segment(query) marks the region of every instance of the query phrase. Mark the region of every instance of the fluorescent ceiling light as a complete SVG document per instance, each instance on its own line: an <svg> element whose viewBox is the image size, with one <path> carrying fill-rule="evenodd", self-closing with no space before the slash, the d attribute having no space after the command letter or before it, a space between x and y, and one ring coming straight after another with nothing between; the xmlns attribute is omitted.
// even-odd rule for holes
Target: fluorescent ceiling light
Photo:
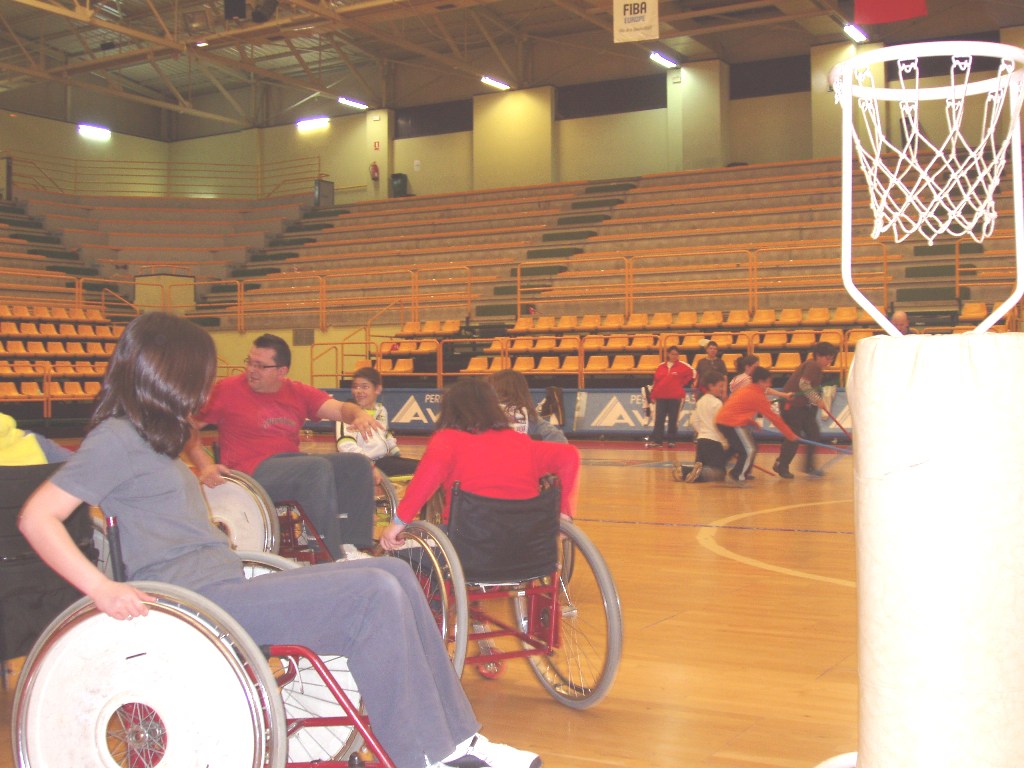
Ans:
<svg viewBox="0 0 1024 768"><path fill-rule="evenodd" d="M339 97L338 102L345 105L361 110L367 110L369 107L365 104L348 98L343 96L344 97Z"/></svg>
<svg viewBox="0 0 1024 768"><path fill-rule="evenodd" d="M846 35L856 43L863 43L868 41L868 36L856 26L848 23L844 25L843 30Z"/></svg>
<svg viewBox="0 0 1024 768"><path fill-rule="evenodd" d="M109 129L97 126L86 124L80 124L78 127L78 133L84 138L100 141L109 141L111 137L111 133Z"/></svg>
<svg viewBox="0 0 1024 768"><path fill-rule="evenodd" d="M510 90L511 86L488 76L482 76L481 82L489 86L503 91Z"/></svg>
<svg viewBox="0 0 1024 768"><path fill-rule="evenodd" d="M678 64L656 51L652 51L649 57L652 61L666 68L674 68L678 66Z"/></svg>
<svg viewBox="0 0 1024 768"><path fill-rule="evenodd" d="M194 45L198 48L208 47L208 42L204 41L199 41Z"/></svg>
<svg viewBox="0 0 1024 768"><path fill-rule="evenodd" d="M330 119L324 116L320 117L305 119L296 122L296 127L301 132L308 132L325 129L329 126Z"/></svg>

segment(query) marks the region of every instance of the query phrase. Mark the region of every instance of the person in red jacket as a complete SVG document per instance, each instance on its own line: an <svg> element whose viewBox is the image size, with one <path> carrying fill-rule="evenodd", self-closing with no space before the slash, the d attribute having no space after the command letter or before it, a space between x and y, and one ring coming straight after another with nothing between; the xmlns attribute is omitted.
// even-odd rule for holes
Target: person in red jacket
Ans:
<svg viewBox="0 0 1024 768"><path fill-rule="evenodd" d="M716 423L729 444L729 452L737 455L737 462L728 474L736 483L743 484L753 464L757 451L757 445L752 435L751 427L755 425L755 417L759 414L768 418L783 434L787 440L794 441L798 439L792 429L772 409L765 393L771 383L771 372L767 369L758 365L751 374L752 382L731 395L719 411L716 418Z"/></svg>
<svg viewBox="0 0 1024 768"><path fill-rule="evenodd" d="M494 390L488 383L477 378L467 378L456 383L445 391L435 432L397 509L396 518L381 534L380 543L385 550L392 550L401 547L400 535L406 524L417 517L420 510L439 488L443 488L447 500L443 518L447 523L452 487L457 481L466 492L502 499L526 499L535 497L540 492L539 481L544 476L552 474L558 477L562 489L561 514L569 519L574 515L577 494L580 457L576 448L568 444L533 440L512 428Z"/></svg>
<svg viewBox="0 0 1024 768"><path fill-rule="evenodd" d="M647 441L647 447L660 447L667 431L668 448L674 447L677 436L677 425L680 406L686 394L686 388L693 379L694 371L687 363L680 360L679 349L675 346L670 346L667 351L667 359L656 368L650 397L655 403L654 429Z"/></svg>

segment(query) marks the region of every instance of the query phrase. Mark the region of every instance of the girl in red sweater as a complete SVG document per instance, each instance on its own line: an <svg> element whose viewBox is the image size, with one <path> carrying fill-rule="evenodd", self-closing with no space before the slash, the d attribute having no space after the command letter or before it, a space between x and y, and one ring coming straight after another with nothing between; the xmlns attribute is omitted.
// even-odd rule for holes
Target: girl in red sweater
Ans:
<svg viewBox="0 0 1024 768"><path fill-rule="evenodd" d="M576 447L566 444L535 441L511 428L494 390L488 383L476 378L466 378L451 386L443 395L437 431L432 438L397 510L397 518L381 534L380 543L387 551L401 546L400 535L406 523L410 522L439 487L444 489L446 498L450 501L452 485L458 481L464 490L475 494L506 499L527 499L539 494L539 478L552 473L559 478L562 489L562 515L572 518L577 495L580 458ZM448 520L447 503L443 519Z"/></svg>

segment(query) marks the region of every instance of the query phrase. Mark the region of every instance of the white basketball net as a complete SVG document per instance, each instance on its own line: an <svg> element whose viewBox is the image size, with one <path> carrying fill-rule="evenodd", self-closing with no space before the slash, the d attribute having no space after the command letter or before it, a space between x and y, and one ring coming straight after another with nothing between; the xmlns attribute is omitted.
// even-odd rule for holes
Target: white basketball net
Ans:
<svg viewBox="0 0 1024 768"><path fill-rule="evenodd" d="M1013 59L1003 58L994 77L986 81L981 97L985 100L980 136L975 142L963 133L966 98L979 90L970 88L974 56L950 54L948 95L943 100L948 132L943 142L935 143L924 134L920 125L922 93L921 74L918 56L897 59L899 96L893 100L898 104L901 138L888 138L879 99L870 93L877 88L869 65L850 69L856 102L863 120L863 131L853 130L853 140L867 184L874 218L873 239L891 231L897 243L918 231L931 243L942 234L954 237L969 236L979 243L993 233L997 217L995 195L1004 167L1012 133L1011 126L1017 120L1024 91L1024 73ZM851 86L845 75L832 82L839 103L844 89Z"/></svg>

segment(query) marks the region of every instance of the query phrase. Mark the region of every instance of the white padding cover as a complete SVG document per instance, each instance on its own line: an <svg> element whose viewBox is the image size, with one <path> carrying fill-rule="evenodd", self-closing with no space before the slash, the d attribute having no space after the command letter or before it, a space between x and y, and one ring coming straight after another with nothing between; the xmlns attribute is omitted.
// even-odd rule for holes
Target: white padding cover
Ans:
<svg viewBox="0 0 1024 768"><path fill-rule="evenodd" d="M1021 768L1024 764L1024 334L989 333L942 336L873 337L859 341L848 390L855 431L855 492L859 614L860 721L858 768Z"/></svg>

